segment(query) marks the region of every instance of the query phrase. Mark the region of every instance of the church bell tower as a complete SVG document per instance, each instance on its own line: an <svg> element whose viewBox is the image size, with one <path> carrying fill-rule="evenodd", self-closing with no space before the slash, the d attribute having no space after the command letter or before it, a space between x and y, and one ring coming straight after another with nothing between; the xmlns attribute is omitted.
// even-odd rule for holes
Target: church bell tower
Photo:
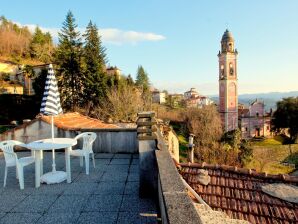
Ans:
<svg viewBox="0 0 298 224"><path fill-rule="evenodd" d="M234 39L231 33L227 29L223 35L221 41L221 50L218 54L219 64L219 111L224 129L225 132L237 129L238 127L238 89L237 66L237 57L238 53L234 45Z"/></svg>

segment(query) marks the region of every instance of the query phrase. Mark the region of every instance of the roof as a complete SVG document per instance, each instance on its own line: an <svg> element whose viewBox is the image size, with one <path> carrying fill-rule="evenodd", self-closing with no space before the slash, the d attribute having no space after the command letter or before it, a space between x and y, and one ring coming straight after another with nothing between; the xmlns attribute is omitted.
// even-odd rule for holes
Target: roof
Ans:
<svg viewBox="0 0 298 224"><path fill-rule="evenodd" d="M264 105L264 102L263 102L258 99L256 99L249 105L260 104Z"/></svg>
<svg viewBox="0 0 298 224"><path fill-rule="evenodd" d="M219 211L223 211L232 218L246 220L252 223L298 223L298 204L285 201L265 193L261 189L261 187L267 184L276 183L284 183L298 186L298 177L286 175L272 175L264 173L259 173L249 169L240 168L224 165L212 165L202 163L204 164L180 164L180 172L186 181L202 198L212 209ZM197 176L200 169L204 169L208 171L208 175L211 177L209 185L202 185L198 180Z"/></svg>
<svg viewBox="0 0 298 224"><path fill-rule="evenodd" d="M77 112L72 112L74 113L67 113L59 115L54 117L54 125L59 128L69 130L91 129L108 129L119 128L117 125L105 123L102 121L98 119L91 118L87 116L81 115L81 114ZM51 116L41 116L40 119L48 123L51 123Z"/></svg>
<svg viewBox="0 0 298 224"><path fill-rule="evenodd" d="M249 116L249 110L250 109L246 108L241 109L243 108L239 109L238 107L238 116L241 117L245 116Z"/></svg>
<svg viewBox="0 0 298 224"><path fill-rule="evenodd" d="M234 41L234 39L231 32L227 29L226 30L223 35L222 38L221 42L222 41Z"/></svg>

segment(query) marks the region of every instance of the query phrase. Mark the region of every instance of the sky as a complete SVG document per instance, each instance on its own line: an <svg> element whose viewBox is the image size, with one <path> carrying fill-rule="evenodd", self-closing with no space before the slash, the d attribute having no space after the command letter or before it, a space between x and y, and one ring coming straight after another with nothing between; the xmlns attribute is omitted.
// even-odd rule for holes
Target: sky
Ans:
<svg viewBox="0 0 298 224"><path fill-rule="evenodd" d="M217 55L220 48L220 40L227 27L233 34L238 52L238 74L239 94L294 91L298 91L298 0L274 0L266 1L252 0L248 1L230 0L223 1L217 0L200 1L196 0L149 0L145 1L137 0L128 0L124 1L116 0L83 0L62 0L40 1L34 0L14 0L6 1L2 0L0 14L21 25L27 25L32 31L37 24L45 31L49 31L57 42L57 34L60 30L69 10L73 12L79 30L83 33L90 20L97 25L105 47L110 65L119 67L124 75L131 74L135 79L138 66L142 65L147 72L152 85L161 90L165 89L172 93L182 93L194 86L202 95L218 95L218 60Z"/></svg>

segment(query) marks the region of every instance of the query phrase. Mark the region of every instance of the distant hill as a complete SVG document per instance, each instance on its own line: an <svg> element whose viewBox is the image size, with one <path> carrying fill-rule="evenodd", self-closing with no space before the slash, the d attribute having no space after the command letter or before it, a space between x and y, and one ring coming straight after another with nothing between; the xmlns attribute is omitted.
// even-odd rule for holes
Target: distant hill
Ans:
<svg viewBox="0 0 298 224"><path fill-rule="evenodd" d="M276 109L276 102L282 99L282 98L291 97L297 97L298 95L298 91L292 91L288 92L275 92L263 93L247 94L243 94L239 95L238 100L239 98L239 103L241 103L247 105L248 105L256 99L258 99L262 101L264 101L266 110L270 110L270 108L275 109ZM211 96L210 98L216 102L218 102L218 96Z"/></svg>

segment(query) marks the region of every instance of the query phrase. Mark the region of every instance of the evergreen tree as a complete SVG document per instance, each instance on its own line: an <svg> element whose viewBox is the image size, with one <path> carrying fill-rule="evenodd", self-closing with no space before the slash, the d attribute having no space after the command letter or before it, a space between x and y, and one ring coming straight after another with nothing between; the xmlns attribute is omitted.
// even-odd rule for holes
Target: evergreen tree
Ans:
<svg viewBox="0 0 298 224"><path fill-rule="evenodd" d="M90 21L86 29L86 33L84 34L85 40L84 53L84 57L86 66L85 75L85 79L84 84L86 88L84 92L85 96L84 99L85 103L90 102L96 107L106 95L107 87L107 78L105 74L105 67L106 59L105 48L101 44L101 39L98 33L98 30L95 24Z"/></svg>
<svg viewBox="0 0 298 224"><path fill-rule="evenodd" d="M38 27L36 27L35 31L32 38L29 48L30 54L31 57L47 63L48 62L50 62L52 58L53 49L54 49L52 41L52 37L51 37L50 33L43 33L41 29Z"/></svg>
<svg viewBox="0 0 298 224"><path fill-rule="evenodd" d="M61 31L59 34L59 42L58 47L56 53L56 63L58 66L59 73L58 76L58 84L60 88L61 97L62 103L65 109L69 109L73 110L80 105L81 96L84 90L83 84L82 79L83 81L82 58L82 43L80 37L80 33L76 30L77 26L75 23L75 19L71 11L69 11L63 24Z"/></svg>
<svg viewBox="0 0 298 224"><path fill-rule="evenodd" d="M135 84L140 88L141 88L143 93L149 91L149 87L150 85L148 75L147 73L142 66L139 66L137 71L137 75Z"/></svg>
<svg viewBox="0 0 298 224"><path fill-rule="evenodd" d="M131 86L134 85L134 81L131 76L130 73L126 79L127 83L127 84Z"/></svg>

